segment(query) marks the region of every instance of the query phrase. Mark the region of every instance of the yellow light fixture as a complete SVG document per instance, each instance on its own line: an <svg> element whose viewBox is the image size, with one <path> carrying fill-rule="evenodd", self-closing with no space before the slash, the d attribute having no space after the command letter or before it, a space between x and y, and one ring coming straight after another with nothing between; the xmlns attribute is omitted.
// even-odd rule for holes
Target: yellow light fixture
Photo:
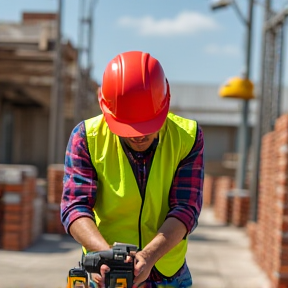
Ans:
<svg viewBox="0 0 288 288"><path fill-rule="evenodd" d="M239 77L233 77L229 79L228 80L225 84L220 87L219 92L219 96L225 98L233 98L238 99L249 100L255 98L253 90L254 90L254 86L252 82L248 79L246 79Z"/></svg>

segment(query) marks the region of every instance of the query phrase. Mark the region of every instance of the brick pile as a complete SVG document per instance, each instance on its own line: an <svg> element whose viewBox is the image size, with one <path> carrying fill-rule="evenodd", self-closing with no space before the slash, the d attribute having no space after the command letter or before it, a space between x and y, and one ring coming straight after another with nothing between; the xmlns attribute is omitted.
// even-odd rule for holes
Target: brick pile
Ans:
<svg viewBox="0 0 288 288"><path fill-rule="evenodd" d="M271 278L273 272L272 265L272 249L275 239L273 217L274 219L275 185L275 151L274 151L276 134L273 130L262 137L260 169L259 188L258 213L256 240L256 249L255 254L257 261L262 269L265 271L269 278Z"/></svg>
<svg viewBox="0 0 288 288"><path fill-rule="evenodd" d="M244 227L248 223L250 215L250 196L248 190L240 189L235 189L231 192L233 192L233 196L232 211L232 217L231 221L234 226L239 227Z"/></svg>
<svg viewBox="0 0 288 288"><path fill-rule="evenodd" d="M259 264L271 280L272 288L288 288L288 177L288 115L283 115L276 120L275 131L270 132L263 136L262 141L260 169L258 211L258 219L256 224L256 230L254 243L255 251L255 257Z"/></svg>
<svg viewBox="0 0 288 288"><path fill-rule="evenodd" d="M272 248L272 266L273 270L272 281L274 287L281 288L288 288L288 189L288 124L288 114L286 114L277 119L275 127L276 138L275 143L275 155L277 160L274 174L275 184L274 213L272 222L274 226L274 244Z"/></svg>
<svg viewBox="0 0 288 288"><path fill-rule="evenodd" d="M60 164L53 164L48 166L47 183L48 187L47 192L47 204L46 227L46 232L56 234L64 234L66 233L62 224L60 220L60 206L62 194L63 187L64 165Z"/></svg>
<svg viewBox="0 0 288 288"><path fill-rule="evenodd" d="M233 177L227 176L222 176L217 178L215 182L215 187L214 208L213 206L215 218L222 222L223 223L231 223L232 219L232 211L233 197L233 193L231 192L235 186L235 182Z"/></svg>
<svg viewBox="0 0 288 288"><path fill-rule="evenodd" d="M29 247L35 240L33 237L33 204L36 197L36 183L37 171L34 166L18 165L0 165L1 177L0 181L1 183L1 236L1 249L19 251Z"/></svg>
<svg viewBox="0 0 288 288"><path fill-rule="evenodd" d="M246 225L246 231L249 239L250 244L250 248L252 252L255 252L257 248L257 245L256 238L258 226L256 222L252 221L248 221Z"/></svg>
<svg viewBox="0 0 288 288"><path fill-rule="evenodd" d="M218 177L206 174L205 174L203 186L203 204L205 207L209 207L213 205L214 204L215 190L215 185L217 178Z"/></svg>

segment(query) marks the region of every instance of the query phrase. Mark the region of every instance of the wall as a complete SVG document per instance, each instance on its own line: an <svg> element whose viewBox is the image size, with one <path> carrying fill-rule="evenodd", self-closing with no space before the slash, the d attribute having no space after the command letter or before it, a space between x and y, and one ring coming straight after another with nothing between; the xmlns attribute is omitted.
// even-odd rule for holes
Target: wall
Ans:
<svg viewBox="0 0 288 288"><path fill-rule="evenodd" d="M205 150L205 161L222 161L224 154L228 152L236 152L235 138L237 134L237 127L221 126L212 126L200 125L204 132Z"/></svg>
<svg viewBox="0 0 288 288"><path fill-rule="evenodd" d="M2 124L1 135L6 135L5 139L1 142L0 158L2 163L16 164L35 165L38 170L39 177L45 177L47 168L48 130L48 113L45 109L38 107L31 107L7 105L1 112ZM4 133L5 131L10 131L10 133ZM8 121L3 121L6 117ZM7 135L10 135L8 140Z"/></svg>

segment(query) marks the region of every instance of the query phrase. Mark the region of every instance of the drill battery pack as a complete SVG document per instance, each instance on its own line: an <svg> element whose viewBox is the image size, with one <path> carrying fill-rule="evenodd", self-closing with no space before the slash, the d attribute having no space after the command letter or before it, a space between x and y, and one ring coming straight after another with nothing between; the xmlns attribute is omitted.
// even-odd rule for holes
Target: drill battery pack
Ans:
<svg viewBox="0 0 288 288"><path fill-rule="evenodd" d="M105 287L108 288L115 288L113 287L122 288L128 288L132 287L133 283L133 277L134 279L133 272L131 271L123 271L119 270L121 271L110 271L105 274Z"/></svg>
<svg viewBox="0 0 288 288"><path fill-rule="evenodd" d="M89 287L88 280L88 274L85 269L84 269L80 267L73 267L75 268L70 269L68 274L67 283L67 287L65 288L87 288Z"/></svg>

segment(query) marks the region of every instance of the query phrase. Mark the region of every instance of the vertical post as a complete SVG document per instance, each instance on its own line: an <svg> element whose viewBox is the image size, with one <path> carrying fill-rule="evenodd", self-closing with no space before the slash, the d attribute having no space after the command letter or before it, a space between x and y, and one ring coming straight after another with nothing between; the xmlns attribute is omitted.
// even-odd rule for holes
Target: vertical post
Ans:
<svg viewBox="0 0 288 288"><path fill-rule="evenodd" d="M93 65L92 64L92 55L93 33L93 16L95 4L95 0L86 1L82 0L79 0L80 5L79 10L79 19L78 42L78 51L77 72L76 91L74 99L74 124L77 125L83 118L83 113L89 105L89 93L91 93L91 73Z"/></svg>
<svg viewBox="0 0 288 288"><path fill-rule="evenodd" d="M267 60L265 59L267 54L267 44L266 46L267 34L264 25L263 25L262 46L261 65L260 70L261 68L261 81L260 92L258 96L257 117L253 135L252 152L253 161L252 162L252 166L250 186L251 199L250 212L250 219L255 222L257 221L258 207L259 172L260 166L260 155L262 134L262 130L263 125L262 125L264 114L263 116L264 102L265 80L266 67L265 63ZM271 0L266 0L265 5L265 12L264 19L263 23L267 21L270 15Z"/></svg>
<svg viewBox="0 0 288 288"><path fill-rule="evenodd" d="M89 25L88 29L89 27L88 38L89 36L88 43L88 54L87 58L88 64L88 80L90 84L90 80L93 66L92 62L93 62L92 52L93 50L93 16L95 4L95 0L92 0L90 3L90 8ZM91 90L89 86L89 91Z"/></svg>
<svg viewBox="0 0 288 288"><path fill-rule="evenodd" d="M51 89L51 93L49 123L49 136L48 159L48 164L57 163L62 163L63 156L64 138L64 125L63 104L62 85L62 66L61 59L62 61L61 32L62 4L62 0L58 0L57 27L57 35L55 40L54 73L54 78L53 85Z"/></svg>
<svg viewBox="0 0 288 288"><path fill-rule="evenodd" d="M275 59L278 58L278 66L274 68L277 70L277 76L276 86L275 97L276 101L274 101L273 110L273 127L274 127L276 119L281 115L281 98L283 87L283 72L284 62L285 58L283 57L284 55L284 47L285 39L284 26L284 22L278 29L277 35L278 39L278 45L275 52Z"/></svg>
<svg viewBox="0 0 288 288"><path fill-rule="evenodd" d="M248 121L249 113L249 100L243 100L242 107L241 120L239 138L239 157L236 178L236 184L238 189L244 189L245 185L246 173L248 154L248 139L249 125ZM246 48L245 75L244 73L245 78L249 79L250 75L251 57L251 46L252 34L253 12L253 7L254 5L253 0L249 0L248 13L247 25L246 44Z"/></svg>
<svg viewBox="0 0 288 288"><path fill-rule="evenodd" d="M84 32L82 28L83 17L84 13L84 7L87 1L79 0L79 7L78 34L77 65L76 84L76 88L74 100L74 125L77 125L80 121L82 117L82 107L81 103L83 92L83 86L82 67L82 55L84 47L83 48L84 36Z"/></svg>

